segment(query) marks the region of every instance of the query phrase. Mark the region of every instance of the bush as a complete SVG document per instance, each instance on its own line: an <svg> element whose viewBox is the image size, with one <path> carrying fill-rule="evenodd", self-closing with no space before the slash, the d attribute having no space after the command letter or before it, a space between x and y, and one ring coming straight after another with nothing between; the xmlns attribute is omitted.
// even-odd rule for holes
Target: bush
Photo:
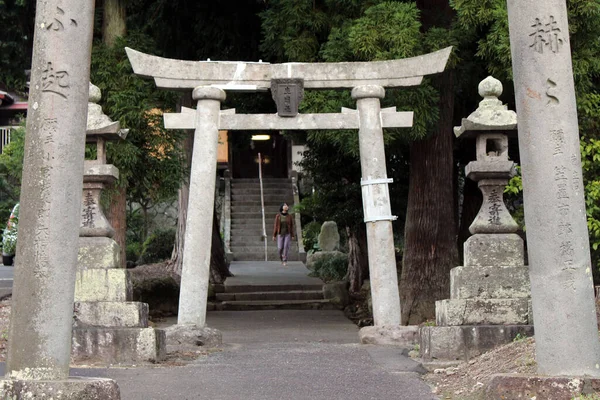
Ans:
<svg viewBox="0 0 600 400"><path fill-rule="evenodd" d="M348 254L335 254L330 257L325 257L320 259L315 262L313 271L310 274L310 276L317 277L321 279L325 282L337 281L342 280L346 276L348 268Z"/></svg>
<svg viewBox="0 0 600 400"><path fill-rule="evenodd" d="M143 244L138 242L133 242L131 243L127 243L126 250L126 261L129 262L138 263L136 262L140 259L143 249Z"/></svg>
<svg viewBox="0 0 600 400"><path fill-rule="evenodd" d="M139 262L142 264L146 264L153 263L165 260L171 257L175 241L176 233L174 229L158 229L151 234L146 240L143 245L142 253Z"/></svg>
<svg viewBox="0 0 600 400"><path fill-rule="evenodd" d="M19 209L19 202L14 207L12 211L8 220L7 225L3 232L2 243L2 253L6 255L14 255L16 251L17 237L18 231Z"/></svg>
<svg viewBox="0 0 600 400"><path fill-rule="evenodd" d="M320 233L321 229L321 224L315 221L313 221L304 226L302 230L302 234L304 247L306 251L315 250L319 250L318 245L318 237Z"/></svg>

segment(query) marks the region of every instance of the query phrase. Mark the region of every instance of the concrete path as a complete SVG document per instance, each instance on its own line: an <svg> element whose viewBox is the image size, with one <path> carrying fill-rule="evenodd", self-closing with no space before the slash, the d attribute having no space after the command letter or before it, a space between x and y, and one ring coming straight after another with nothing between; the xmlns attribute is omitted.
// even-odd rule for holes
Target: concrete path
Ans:
<svg viewBox="0 0 600 400"><path fill-rule="evenodd" d="M358 329L338 310L270 310L266 311L221 311L208 313L207 325L222 330L224 344L222 348L185 366L160 365L131 368L74 368L70 374L80 376L110 377L119 383L122 400L192 400L199 399L222 400L397 400L421 400L436 399L428 385L421 380L417 372L422 372L420 365L407 357L401 349L358 345ZM283 267L278 263L236 262L231 265L236 278L229 278L227 285L307 285L322 284L318 279L306 277L307 269L300 263L290 263L288 267ZM175 318L160 323L164 325L175 323ZM0 374L4 374L4 365L0 364Z"/></svg>
<svg viewBox="0 0 600 400"><path fill-rule="evenodd" d="M276 310L246 312L210 312L207 324L222 330L225 344L223 349L184 367L159 367L95 369L74 369L72 373L76 375L109 377L117 380L124 400L189 400L196 399L227 400L335 400L400 399L423 400L436 398L415 371L419 365L403 355L400 349L357 345L357 328L338 311L296 311Z"/></svg>
<svg viewBox="0 0 600 400"><path fill-rule="evenodd" d="M323 283L320 279L307 276L309 271L302 262L289 262L285 267L279 262L233 261L230 266L230 271L235 275L226 280L225 287L253 285L251 286L276 285L322 285Z"/></svg>
<svg viewBox="0 0 600 400"><path fill-rule="evenodd" d="M14 269L12 266L6 266L0 265L0 299L5 298L12 294L13 277Z"/></svg>

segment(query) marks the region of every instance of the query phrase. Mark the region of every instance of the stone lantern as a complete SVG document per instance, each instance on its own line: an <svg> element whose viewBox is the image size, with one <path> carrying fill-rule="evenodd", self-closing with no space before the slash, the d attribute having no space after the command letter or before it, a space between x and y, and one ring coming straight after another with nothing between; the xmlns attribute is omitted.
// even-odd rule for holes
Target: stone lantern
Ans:
<svg viewBox="0 0 600 400"><path fill-rule="evenodd" d="M519 227L506 208L503 198L504 187L515 173L515 163L508 159L508 134L516 134L517 122L516 113L507 109L498 98L502 93L502 83L490 76L479 84L479 93L483 99L476 110L455 129L456 136L461 138L474 138L476 142L476 160L469 163L466 168L466 177L477 182L483 196L483 202L478 214L469 229L473 235L464 243L464 265L453 268L450 274L450 298L436 302L436 326L421 328L421 354L426 359L469 359L502 344L511 342L517 335L532 335L529 274L528 269L524 264L524 251L523 240L516 233Z"/></svg>
<svg viewBox="0 0 600 400"><path fill-rule="evenodd" d="M77 278L75 292L74 324L72 350L74 358L106 363L136 363L146 361L158 361L166 356L165 331L148 327L148 304L132 301L132 286L129 276L120 259L120 248L113 238L115 231L106 218L100 204L100 198L103 190L118 179L120 171L113 165L107 164L106 155L106 142L125 139L128 131L121 129L119 122L114 122L102 112L101 106L97 104L100 98L100 89L90 83L86 142L96 145L96 160L86 160L84 164L83 189Z"/></svg>

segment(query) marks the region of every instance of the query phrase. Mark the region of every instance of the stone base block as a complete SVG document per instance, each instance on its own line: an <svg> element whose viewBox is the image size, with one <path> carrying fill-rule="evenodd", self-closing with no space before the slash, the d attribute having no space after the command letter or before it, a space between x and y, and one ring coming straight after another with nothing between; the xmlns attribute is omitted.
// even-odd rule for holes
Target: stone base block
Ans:
<svg viewBox="0 0 600 400"><path fill-rule="evenodd" d="M519 299L481 299L447 300L436 301L436 326L481 325L524 325L530 323L529 312L530 299L525 298Z"/></svg>
<svg viewBox="0 0 600 400"><path fill-rule="evenodd" d="M419 343L419 326L367 326L369 327L364 327L359 330L359 339L361 344L370 344L394 346L412 349L415 345Z"/></svg>
<svg viewBox="0 0 600 400"><path fill-rule="evenodd" d="M207 327L201 328L194 325L173 325L165 329L166 335L167 350L169 352L188 349L196 349L201 346L204 347L217 347L222 344L222 332L216 329Z"/></svg>
<svg viewBox="0 0 600 400"><path fill-rule="evenodd" d="M339 281L337 282L331 282L323 285L323 298L329 300L333 303L340 306L342 309L350 303L350 297L348 288L350 284L346 281Z"/></svg>
<svg viewBox="0 0 600 400"><path fill-rule="evenodd" d="M513 325L499 326L479 325L477 326L436 326L430 327L426 326L420 328L420 355L424 361L433 360L463 360L467 361L499 346L510 343L519 335L524 336L533 336L534 330L532 325Z"/></svg>
<svg viewBox="0 0 600 400"><path fill-rule="evenodd" d="M77 328L73 330L72 349L72 356L75 361L108 364L129 364L143 362L154 362L163 360L166 356L166 336L164 330L149 328Z"/></svg>
<svg viewBox="0 0 600 400"><path fill-rule="evenodd" d="M110 379L98 378L90 378L70 377L69 379L60 381L41 381L4 379L0 380L0 398L13 400L30 399L78 400L118 400L121 398L119 388L116 382Z"/></svg>
<svg viewBox="0 0 600 400"><path fill-rule="evenodd" d="M75 301L84 302L122 302L131 301L133 296L133 291L131 282L126 269L89 269L87 270L81 270L77 271L77 275L75 291Z"/></svg>
<svg viewBox="0 0 600 400"><path fill-rule="evenodd" d="M106 237L79 237L78 269L102 269L121 268L120 257L120 249L118 245L113 239Z"/></svg>
<svg viewBox="0 0 600 400"><path fill-rule="evenodd" d="M516 234L475 234L468 239L464 245L464 260L465 266L524 266L524 251L523 240Z"/></svg>
<svg viewBox="0 0 600 400"><path fill-rule="evenodd" d="M529 269L525 266L512 267L492 266L482 266L472 267L460 266L452 269L450 275L451 299L461 299L486 298L502 299L530 297L530 292Z"/></svg>
<svg viewBox="0 0 600 400"><path fill-rule="evenodd" d="M74 306L74 328L113 327L142 328L148 327L148 319L149 309L148 304L139 302L76 302Z"/></svg>
<svg viewBox="0 0 600 400"><path fill-rule="evenodd" d="M587 377L564 377L534 376L510 374L499 374L493 376L486 388L485 394L485 398L489 400L508 400L527 399L570 400L585 395L600 394L600 379Z"/></svg>

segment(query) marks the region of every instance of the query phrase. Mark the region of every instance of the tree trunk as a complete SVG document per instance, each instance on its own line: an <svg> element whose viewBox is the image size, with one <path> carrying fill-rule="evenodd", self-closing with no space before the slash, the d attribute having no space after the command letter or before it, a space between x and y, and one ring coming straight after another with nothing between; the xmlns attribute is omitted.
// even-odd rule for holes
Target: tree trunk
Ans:
<svg viewBox="0 0 600 400"><path fill-rule="evenodd" d="M405 234L405 249L400 286L400 292L403 324L413 325L435 318L435 301L449 297L449 277L450 269L457 265L456 219L454 205L454 180L452 119L454 102L452 71L447 71L439 78L440 96L440 119L436 131L427 139L414 142L411 146L410 165L410 179Z"/></svg>
<svg viewBox="0 0 600 400"><path fill-rule="evenodd" d="M120 262L124 268L126 264L126 233L127 229L126 216L127 199L126 196L126 187L115 186L116 191L111 198L111 202L106 214L108 220L114 229L115 233L114 239L120 247ZM104 0L103 29L103 42L111 47L114 43L114 39L119 36L124 36L126 32L125 17L125 8L121 0Z"/></svg>
<svg viewBox="0 0 600 400"><path fill-rule="evenodd" d="M115 235L113 238L120 247L120 259L121 267L125 267L126 263L126 233L127 229L126 218L126 208L127 204L126 199L126 188L124 187L116 186L112 192L110 204L105 213L108 221L115 231Z"/></svg>
<svg viewBox="0 0 600 400"><path fill-rule="evenodd" d="M181 276L182 268L184 243L187 218L187 211L189 199L189 184L186 180L180 187L178 195L178 212L177 227L175 243L169 266L176 275ZM191 164L192 153L193 149L193 131L190 131L183 143L185 158L189 168Z"/></svg>
<svg viewBox="0 0 600 400"><path fill-rule="evenodd" d="M213 214L213 220L212 241L211 250L210 273L210 283L222 284L228 276L232 276L229 270L225 254L223 242L220 233L219 221L215 210Z"/></svg>
<svg viewBox="0 0 600 400"><path fill-rule="evenodd" d="M351 293L355 293L359 292L364 282L369 276L368 262L367 243L366 232L364 224L352 229L346 226L346 230L348 238L348 246L349 250L348 259L348 271L347 278L350 284L349 289Z"/></svg>
<svg viewBox="0 0 600 400"><path fill-rule="evenodd" d="M111 46L113 45L117 37L125 36L126 32L126 8L123 0L104 0L103 5L103 41L106 45Z"/></svg>

